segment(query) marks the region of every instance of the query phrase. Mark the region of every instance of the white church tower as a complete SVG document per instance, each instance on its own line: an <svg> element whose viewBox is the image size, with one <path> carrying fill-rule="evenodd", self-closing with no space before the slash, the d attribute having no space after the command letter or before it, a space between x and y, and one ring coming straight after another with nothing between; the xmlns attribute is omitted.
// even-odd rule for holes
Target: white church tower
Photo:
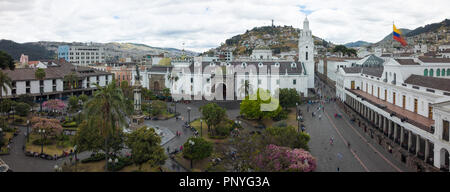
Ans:
<svg viewBox="0 0 450 192"><path fill-rule="evenodd" d="M308 77L308 88L314 88L314 67L315 69L314 60L314 43L311 30L309 28L309 22L307 18L308 17L306 17L303 23L303 29L300 30L299 37L299 42L298 46L299 52L299 62L303 65L306 70L306 74Z"/></svg>

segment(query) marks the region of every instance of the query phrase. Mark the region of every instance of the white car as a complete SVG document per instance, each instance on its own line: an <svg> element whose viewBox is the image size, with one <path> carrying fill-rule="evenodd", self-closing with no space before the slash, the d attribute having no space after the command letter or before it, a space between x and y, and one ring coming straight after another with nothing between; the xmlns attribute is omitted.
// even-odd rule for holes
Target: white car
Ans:
<svg viewBox="0 0 450 192"><path fill-rule="evenodd" d="M2 160L0 158L0 172L7 172L9 170L9 166Z"/></svg>

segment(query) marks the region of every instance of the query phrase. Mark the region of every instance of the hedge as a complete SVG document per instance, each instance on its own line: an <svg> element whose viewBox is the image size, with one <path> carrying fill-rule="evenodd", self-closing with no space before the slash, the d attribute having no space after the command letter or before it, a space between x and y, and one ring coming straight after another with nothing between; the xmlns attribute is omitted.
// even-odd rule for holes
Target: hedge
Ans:
<svg viewBox="0 0 450 192"><path fill-rule="evenodd" d="M103 153L95 153L97 154L92 154L91 157L81 160L82 163L96 162L98 161L105 160L105 154Z"/></svg>

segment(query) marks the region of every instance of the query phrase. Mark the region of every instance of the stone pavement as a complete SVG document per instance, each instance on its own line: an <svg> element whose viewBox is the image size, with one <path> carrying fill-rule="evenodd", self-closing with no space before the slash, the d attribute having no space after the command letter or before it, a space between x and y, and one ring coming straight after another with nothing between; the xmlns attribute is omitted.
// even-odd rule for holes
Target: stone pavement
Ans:
<svg viewBox="0 0 450 192"><path fill-rule="evenodd" d="M311 136L311 140L309 144L312 155L317 158L318 164L316 171L323 172L335 172L339 166L339 171L352 172L385 172L412 171L400 162L396 160L380 146L363 134L361 129L352 124L348 117L338 107L335 103L331 102L325 104L325 112L320 112L314 119L311 115L311 111L306 114L306 106L301 106L305 119L306 130ZM328 88L324 88L322 92L326 96L334 96L334 92ZM335 118L334 115L336 113L342 114L342 118ZM334 137L334 144L330 146L330 137ZM321 120L317 119L320 113L322 116ZM318 106L317 104L310 108L311 110ZM346 144L350 143L350 147Z"/></svg>

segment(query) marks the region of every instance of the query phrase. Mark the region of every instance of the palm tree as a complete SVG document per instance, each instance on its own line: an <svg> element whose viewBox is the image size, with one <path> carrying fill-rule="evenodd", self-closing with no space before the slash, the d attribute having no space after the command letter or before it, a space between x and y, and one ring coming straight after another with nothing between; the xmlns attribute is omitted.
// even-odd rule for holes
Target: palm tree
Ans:
<svg viewBox="0 0 450 192"><path fill-rule="evenodd" d="M248 96L249 94L253 94L253 88L249 81L250 80L245 80L244 82L239 89L239 92L240 94L245 93L245 96Z"/></svg>
<svg viewBox="0 0 450 192"><path fill-rule="evenodd" d="M40 68L38 68L35 72L35 78L39 80L40 81L45 79L46 74L44 69ZM43 89L40 89L41 100L40 103L40 111L42 111L42 107L43 93Z"/></svg>
<svg viewBox="0 0 450 192"><path fill-rule="evenodd" d="M129 102L126 102L126 99L120 87L117 86L115 81L104 87L101 87L97 84L95 84L98 90L94 94L92 98L86 102L85 107L85 114L90 127L97 125L96 121L100 118L101 120L99 129L101 134L105 141L105 145L106 159L108 160L109 147L108 146L108 138L111 136L118 135L121 128L127 124L126 116L132 113L133 107L129 106Z"/></svg>
<svg viewBox="0 0 450 192"><path fill-rule="evenodd" d="M3 90L6 94L7 91L7 88L11 88L12 86L12 81L10 77L6 74L1 71L0 72L0 100L4 99L2 98Z"/></svg>
<svg viewBox="0 0 450 192"><path fill-rule="evenodd" d="M70 90L77 87L76 83L78 79L78 77L76 73L74 72L73 72L65 76L64 77L64 81L68 82L69 83L68 87Z"/></svg>

